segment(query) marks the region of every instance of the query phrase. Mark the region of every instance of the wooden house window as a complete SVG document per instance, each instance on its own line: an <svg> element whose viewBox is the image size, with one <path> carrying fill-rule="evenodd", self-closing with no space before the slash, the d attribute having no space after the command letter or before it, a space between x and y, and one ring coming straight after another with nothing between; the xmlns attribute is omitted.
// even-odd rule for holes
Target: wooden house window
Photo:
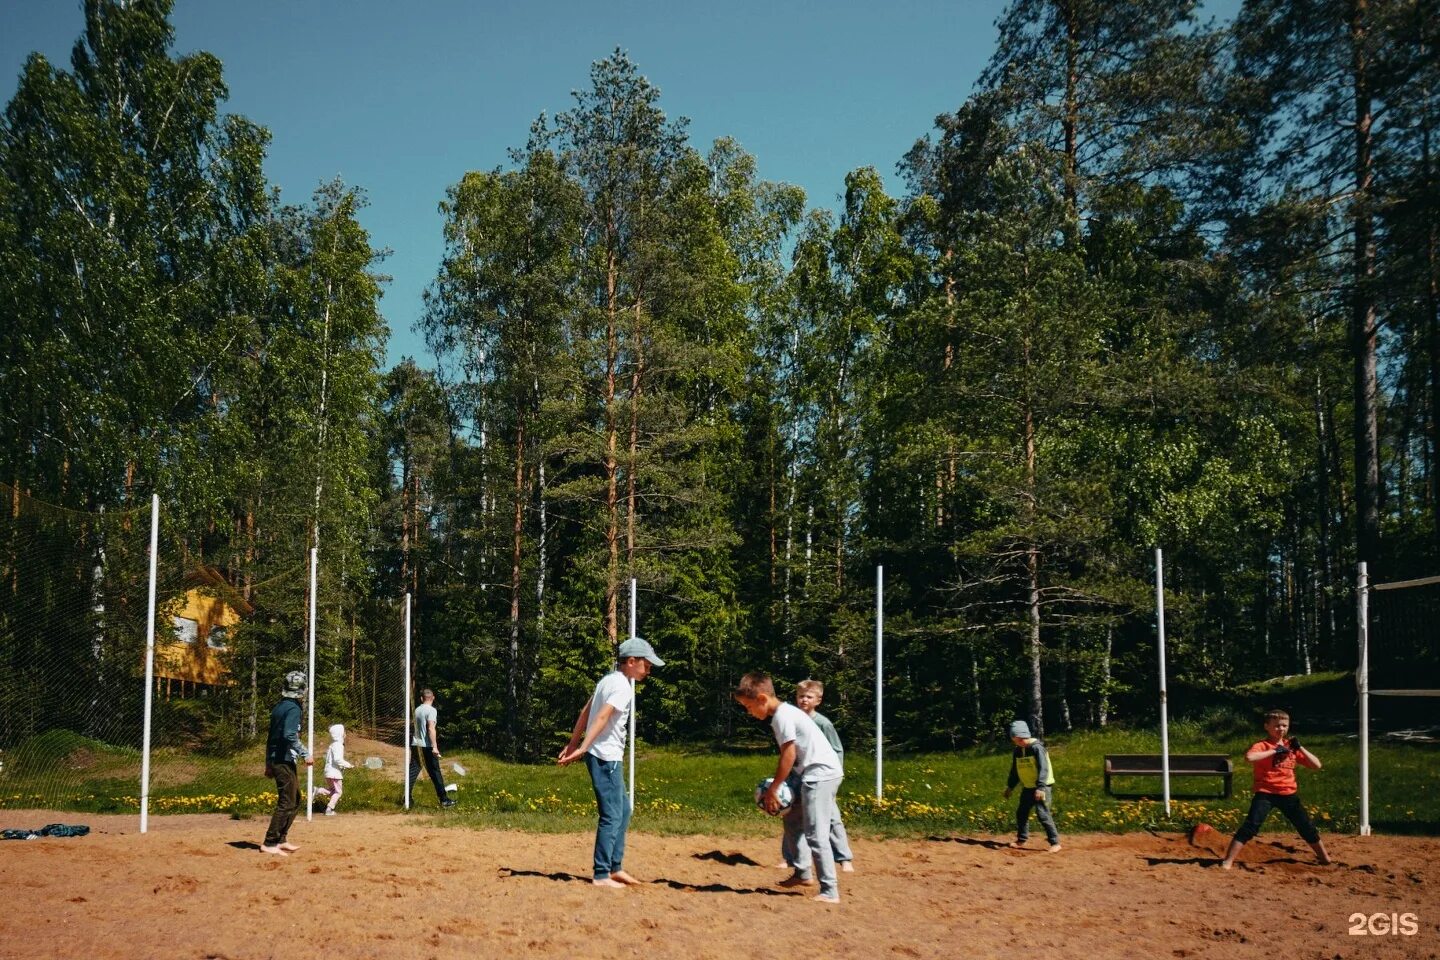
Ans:
<svg viewBox="0 0 1440 960"><path fill-rule="evenodd" d="M173 629L178 641L188 644L193 644L198 636L198 624L196 620L175 615L173 619Z"/></svg>

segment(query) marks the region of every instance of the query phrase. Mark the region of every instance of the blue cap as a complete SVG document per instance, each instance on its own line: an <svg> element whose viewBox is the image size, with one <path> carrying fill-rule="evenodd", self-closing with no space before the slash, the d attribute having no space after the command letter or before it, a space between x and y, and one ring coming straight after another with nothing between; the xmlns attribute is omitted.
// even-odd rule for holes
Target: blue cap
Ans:
<svg viewBox="0 0 1440 960"><path fill-rule="evenodd" d="M642 657L655 666L664 666L665 662L657 656L655 651L651 644L639 637L632 637L621 643L617 649L617 659L624 659L632 657Z"/></svg>
<svg viewBox="0 0 1440 960"><path fill-rule="evenodd" d="M1015 720L1010 724L1010 737L1031 738L1031 731L1026 721L1020 720Z"/></svg>

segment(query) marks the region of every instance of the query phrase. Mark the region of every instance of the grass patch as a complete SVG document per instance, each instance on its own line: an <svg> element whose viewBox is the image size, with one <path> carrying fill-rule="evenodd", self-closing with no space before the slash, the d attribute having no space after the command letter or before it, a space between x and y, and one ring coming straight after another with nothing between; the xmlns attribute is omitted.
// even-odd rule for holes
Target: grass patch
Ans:
<svg viewBox="0 0 1440 960"><path fill-rule="evenodd" d="M1200 819L1223 831L1237 827L1249 803L1249 773L1242 754L1260 731L1240 730L1232 715L1199 715L1172 725L1171 746L1176 753L1227 753L1236 763L1236 794L1227 800L1176 798L1168 818L1159 799L1117 800L1103 794L1103 755L1159 751L1154 731L1114 729L1053 737L1049 743L1057 775L1056 816L1061 831L1181 830ZM919 837L939 834L1006 833L1013 829L1014 801L1002 798L1009 761L1006 745L944 753L887 756L884 800L874 799L874 758L850 754L839 802L851 833L873 837ZM708 750L700 747L654 747L641 744L635 830L665 834L778 835L779 824L756 809L751 798L757 782L774 771L775 751ZM459 805L436 822L464 826L561 833L594 829L594 800L583 766L510 764L476 752L460 750L446 753L446 773L457 784ZM135 753L48 734L49 740L0 772L0 808L40 807L99 813L138 813L138 758ZM254 748L225 757L202 757L168 748L155 753L152 764L151 813L216 812L242 817L268 814L274 791ZM1440 753L1432 746L1381 741L1371 746L1372 824L1382 832L1440 834L1440 795L1431 770ZM1300 771L1301 792L1323 832L1354 832L1358 827L1358 744L1346 735L1302 732L1304 741L1325 763L1323 771ZM399 812L403 789L393 768L376 771L358 765L346 775L341 811ZM1116 784L1117 789L1160 796L1159 778L1133 778ZM438 810L427 778L416 783L415 808L421 812ZM1174 780L1177 792L1219 791L1219 779ZM457 759L469 772L464 778L452 775L450 764ZM1283 820L1271 820L1269 830L1289 832Z"/></svg>

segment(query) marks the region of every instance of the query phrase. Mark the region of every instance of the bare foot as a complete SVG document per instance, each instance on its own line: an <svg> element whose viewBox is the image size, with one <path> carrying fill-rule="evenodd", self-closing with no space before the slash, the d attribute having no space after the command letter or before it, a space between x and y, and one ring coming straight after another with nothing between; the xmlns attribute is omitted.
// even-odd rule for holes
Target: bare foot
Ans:
<svg viewBox="0 0 1440 960"><path fill-rule="evenodd" d="M287 852L294 852L299 850L300 846L287 842L283 842L278 845L280 850Z"/></svg>
<svg viewBox="0 0 1440 960"><path fill-rule="evenodd" d="M1334 863L1333 859L1327 855L1317 860L1319 865L1330 865Z"/></svg>
<svg viewBox="0 0 1440 960"><path fill-rule="evenodd" d="M783 869L792 870L795 868L791 864L783 861L775 865L775 869Z"/></svg>
<svg viewBox="0 0 1440 960"><path fill-rule="evenodd" d="M1048 846L1048 852L1055 853L1061 851L1062 847L1060 843L1055 843Z"/></svg>
<svg viewBox="0 0 1440 960"><path fill-rule="evenodd" d="M843 861L840 865L841 872L853 873L855 869L852 862L848 861Z"/></svg>
<svg viewBox="0 0 1440 960"><path fill-rule="evenodd" d="M780 881L777 885L783 888L791 888L814 885L815 881L811 878L806 878L796 874L792 875Z"/></svg>
<svg viewBox="0 0 1440 960"><path fill-rule="evenodd" d="M611 878L598 878L592 880L592 885L598 887L602 887L614 889L624 889L626 885Z"/></svg>
<svg viewBox="0 0 1440 960"><path fill-rule="evenodd" d="M624 871L613 871L610 878L624 885L640 885L641 881Z"/></svg>
<svg viewBox="0 0 1440 960"><path fill-rule="evenodd" d="M1232 862L1228 860L1222 860L1220 864L1221 869L1226 870L1231 870L1233 866Z"/></svg>
<svg viewBox="0 0 1440 960"><path fill-rule="evenodd" d="M1023 849L1025 845L1025 841L1013 841L1005 845L1009 848L1014 849Z"/></svg>
<svg viewBox="0 0 1440 960"><path fill-rule="evenodd" d="M260 852L268 854L283 856L288 856L288 852L280 846L269 846L262 843L259 847Z"/></svg>
<svg viewBox="0 0 1440 960"><path fill-rule="evenodd" d="M837 895L832 895L818 894L812 898L815 901L832 904L836 904L840 903L840 897Z"/></svg>

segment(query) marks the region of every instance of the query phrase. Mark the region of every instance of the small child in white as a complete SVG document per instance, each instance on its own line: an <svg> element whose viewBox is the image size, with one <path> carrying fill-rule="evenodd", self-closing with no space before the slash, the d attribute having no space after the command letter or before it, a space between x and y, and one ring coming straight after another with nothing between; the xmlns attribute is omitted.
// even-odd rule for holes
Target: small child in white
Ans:
<svg viewBox="0 0 1440 960"><path fill-rule="evenodd" d="M314 795L330 797L324 815L333 816L343 792L343 770L354 767L345 757L344 747L345 731L343 724L336 724L330 726L329 730L332 741L325 755L324 775L328 786L315 788Z"/></svg>

